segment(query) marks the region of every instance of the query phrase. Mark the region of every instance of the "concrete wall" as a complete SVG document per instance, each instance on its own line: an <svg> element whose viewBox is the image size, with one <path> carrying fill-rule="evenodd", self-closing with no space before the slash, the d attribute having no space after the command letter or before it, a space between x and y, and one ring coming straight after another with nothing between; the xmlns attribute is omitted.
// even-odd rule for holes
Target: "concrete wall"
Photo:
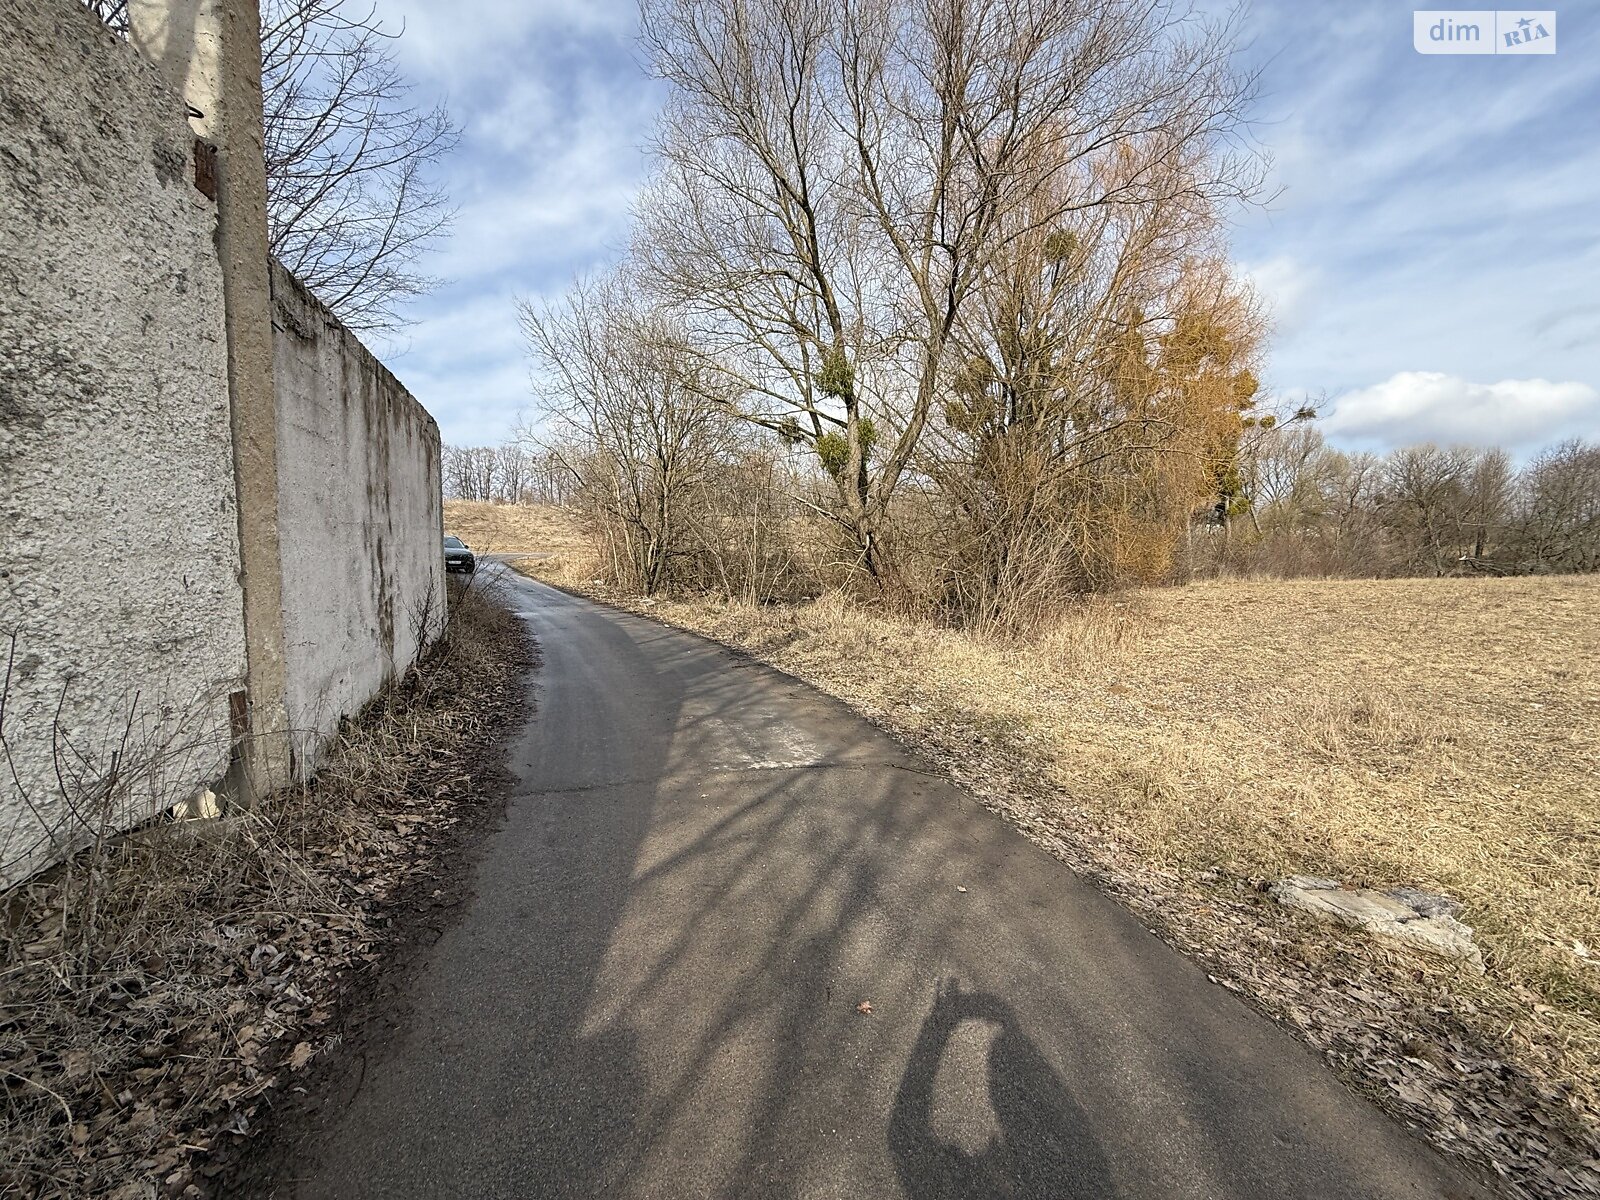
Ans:
<svg viewBox="0 0 1600 1200"><path fill-rule="evenodd" d="M214 191L218 201L217 248L223 272L224 323L228 353L234 476L237 499L249 687L234 792L250 799L266 792L290 774L277 513L276 429L262 80L259 0L124 0L129 42L187 100L192 128L215 150Z"/></svg>
<svg viewBox="0 0 1600 1200"><path fill-rule="evenodd" d="M196 134L169 79L187 79L181 60L155 67L73 0L0 0L0 683L0 889L104 834L135 825L228 779L230 795L288 781L285 769L255 770L262 745L281 742L286 707L296 770L309 771L322 738L409 664L444 620L439 433L431 417L375 358L280 266L265 274L265 202L237 182L259 164L259 139L222 133L220 207L196 186ZM213 12L213 0L173 0L173 13ZM140 0L149 29L161 28L157 0Z"/></svg>
<svg viewBox="0 0 1600 1200"><path fill-rule="evenodd" d="M194 186L194 141L182 101L144 60L70 0L0 0L0 422L0 679L16 637L2 732L17 779L0 756L0 885L21 877L84 840L91 830L67 811L55 773L62 766L70 788L92 787L118 757L134 786L118 795L111 821L122 826L222 775L229 760L228 693L244 687L245 659L221 271L213 240L217 208Z"/></svg>
<svg viewBox="0 0 1600 1200"><path fill-rule="evenodd" d="M431 639L442 626L445 610L440 487L440 436L434 420L387 369L280 265L273 264L274 373L278 400L279 532L282 554L287 704L297 770L311 766L317 742L415 658L421 640Z"/></svg>

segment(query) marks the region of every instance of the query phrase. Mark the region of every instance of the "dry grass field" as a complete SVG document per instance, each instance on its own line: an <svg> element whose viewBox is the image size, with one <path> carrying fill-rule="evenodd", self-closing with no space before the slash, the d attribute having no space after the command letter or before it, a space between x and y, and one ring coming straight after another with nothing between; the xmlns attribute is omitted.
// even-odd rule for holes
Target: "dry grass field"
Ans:
<svg viewBox="0 0 1600 1200"><path fill-rule="evenodd" d="M444 505L444 532L460 537L477 552L540 555L552 560L549 569L559 569L562 563L587 553L587 546L570 514L558 507L539 505L508 505L473 501L445 500Z"/></svg>

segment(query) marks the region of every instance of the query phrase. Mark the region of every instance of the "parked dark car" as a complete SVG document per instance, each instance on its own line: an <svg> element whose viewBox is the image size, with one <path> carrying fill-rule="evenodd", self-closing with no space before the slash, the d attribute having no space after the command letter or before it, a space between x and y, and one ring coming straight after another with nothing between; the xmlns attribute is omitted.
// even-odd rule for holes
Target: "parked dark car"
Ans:
<svg viewBox="0 0 1600 1200"><path fill-rule="evenodd" d="M459 538L452 535L445 535L444 540L444 549L445 563L447 571L458 571L471 574L475 571L476 563L475 557L466 543Z"/></svg>

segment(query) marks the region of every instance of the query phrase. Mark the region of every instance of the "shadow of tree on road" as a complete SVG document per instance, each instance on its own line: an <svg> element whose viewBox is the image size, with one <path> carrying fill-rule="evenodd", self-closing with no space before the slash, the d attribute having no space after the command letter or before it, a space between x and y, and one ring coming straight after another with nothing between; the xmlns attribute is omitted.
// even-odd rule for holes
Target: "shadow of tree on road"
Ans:
<svg viewBox="0 0 1600 1200"><path fill-rule="evenodd" d="M1421 1196L1408 1158L1371 1149L1384 1130L1350 1118L1335 1084L1128 916L843 706L701 640L529 585L523 593L546 654L536 714L508 749L521 783L475 877L476 899L410 986L413 1015L341 1122L320 1139L325 1163L298 1196L649 1197L790 1200L842 1195L928 1200L1142 1196Z"/></svg>

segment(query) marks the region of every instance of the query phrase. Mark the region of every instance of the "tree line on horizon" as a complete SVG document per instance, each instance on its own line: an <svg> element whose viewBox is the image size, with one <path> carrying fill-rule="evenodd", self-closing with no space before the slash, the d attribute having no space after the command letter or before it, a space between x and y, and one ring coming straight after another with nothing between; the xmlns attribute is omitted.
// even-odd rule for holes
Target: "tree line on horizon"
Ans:
<svg viewBox="0 0 1600 1200"><path fill-rule="evenodd" d="M576 484L570 471L563 465L561 453L537 448L530 449L518 440L497 446L470 446L447 444L442 449L441 482L444 496L448 499L506 504L539 505L563 505L572 502L576 495Z"/></svg>
<svg viewBox="0 0 1600 1200"><path fill-rule="evenodd" d="M1244 447L1241 510L1214 540L1210 568L1217 573L1250 572L1287 576L1363 576L1564 573L1600 571L1600 444L1570 438L1544 448L1519 469L1505 449L1423 443L1399 448L1385 455L1344 451L1328 446L1314 424L1270 430Z"/></svg>
<svg viewBox="0 0 1600 1200"><path fill-rule="evenodd" d="M1504 449L1419 443L1381 454L1330 447L1314 424L1293 424L1262 430L1242 447L1238 498L1192 514L1184 550L1169 582L1198 575L1259 574L1286 577L1385 577L1418 575L1575 573L1600 571L1600 444L1573 438L1552 443L1519 467ZM583 456L578 448L529 447L520 439L501 446L445 446L443 484L446 498L502 504L576 506L585 502L578 477L568 464ZM798 486L804 463L769 439L764 448L753 443L722 465L734 475L770 458L789 460L785 469L773 461L770 468Z"/></svg>

